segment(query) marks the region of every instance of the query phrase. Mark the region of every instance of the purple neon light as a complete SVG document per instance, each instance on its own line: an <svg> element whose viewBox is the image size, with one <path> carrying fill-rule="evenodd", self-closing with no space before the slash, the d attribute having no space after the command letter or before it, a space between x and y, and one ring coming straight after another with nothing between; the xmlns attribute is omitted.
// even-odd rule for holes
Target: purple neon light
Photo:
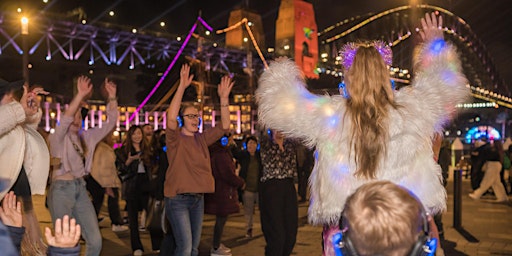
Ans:
<svg viewBox="0 0 512 256"><path fill-rule="evenodd" d="M143 101L137 108L135 112L130 116L129 121L130 123L137 114L138 116L138 113L145 105L150 98L156 91L168 74L183 51L196 28L197 26L197 21L192 27L189 33L174 58L170 64L157 83L148 95Z"/></svg>
<svg viewBox="0 0 512 256"><path fill-rule="evenodd" d="M200 17L198 17L198 19L202 24L202 25L210 31L213 31L213 28L206 23L206 21L205 21Z"/></svg>

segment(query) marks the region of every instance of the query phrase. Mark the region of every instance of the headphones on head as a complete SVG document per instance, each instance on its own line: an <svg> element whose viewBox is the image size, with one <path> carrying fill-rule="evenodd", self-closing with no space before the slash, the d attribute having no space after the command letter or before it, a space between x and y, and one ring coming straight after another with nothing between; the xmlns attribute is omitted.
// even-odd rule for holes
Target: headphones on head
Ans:
<svg viewBox="0 0 512 256"><path fill-rule="evenodd" d="M344 81L341 81L338 85L338 89L340 93L343 97L347 99L350 98L349 94L347 90L346 85ZM392 90L394 90L396 89L396 85L394 80L391 79L390 82Z"/></svg>
<svg viewBox="0 0 512 256"><path fill-rule="evenodd" d="M427 214L424 208L422 206L421 215L422 220L423 224L422 227L422 231L408 255L411 256L434 256L437 246L438 242L436 238L431 238L429 234L430 234L430 229L428 221ZM341 232L336 233L333 237L332 240L334 251L336 256L358 256L357 250L348 236L347 233L349 231L349 227L346 218L342 217L342 223Z"/></svg>
<svg viewBox="0 0 512 256"><path fill-rule="evenodd" d="M178 116L177 115L176 119L178 123L178 127L181 128L184 124L184 118L181 112L180 112ZM199 118L198 127L200 127L202 122L202 118L200 116Z"/></svg>
<svg viewBox="0 0 512 256"><path fill-rule="evenodd" d="M247 150L247 145L248 139L246 138L244 142L243 141L242 146L243 150ZM261 150L260 149L260 143L256 140L257 145L256 150L257 151ZM248 138L252 137L254 136L251 136Z"/></svg>
<svg viewBox="0 0 512 256"><path fill-rule="evenodd" d="M226 134L224 135L220 138L220 141L221 145L225 147L226 146L229 144L229 135L230 137L229 133L227 136Z"/></svg>

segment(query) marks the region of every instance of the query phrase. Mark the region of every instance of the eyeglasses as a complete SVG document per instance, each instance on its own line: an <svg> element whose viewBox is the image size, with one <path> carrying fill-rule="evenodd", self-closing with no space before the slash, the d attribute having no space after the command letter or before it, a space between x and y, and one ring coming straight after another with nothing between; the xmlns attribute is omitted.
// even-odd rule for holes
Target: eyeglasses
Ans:
<svg viewBox="0 0 512 256"><path fill-rule="evenodd" d="M199 118L199 115L195 114L186 114L182 116L189 118L187 119L195 119Z"/></svg>

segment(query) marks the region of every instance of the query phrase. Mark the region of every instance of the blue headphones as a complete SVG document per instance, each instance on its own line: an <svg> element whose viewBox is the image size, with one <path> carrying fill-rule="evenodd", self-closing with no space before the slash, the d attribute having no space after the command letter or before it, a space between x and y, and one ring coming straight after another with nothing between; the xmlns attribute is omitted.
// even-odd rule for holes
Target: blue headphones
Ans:
<svg viewBox="0 0 512 256"><path fill-rule="evenodd" d="M430 230L426 212L423 208L421 213L423 222L422 228L423 232L418 238L408 256L435 256L435 252L437 247L438 242L436 238L431 238L429 235ZM342 232L336 233L333 237L332 241L334 250L336 256L358 256L357 250L346 234L348 232L349 228L345 218L342 216L342 226L341 228Z"/></svg>
<svg viewBox="0 0 512 256"><path fill-rule="evenodd" d="M183 119L181 115L181 114L177 116L176 119L178 123L178 127L180 127L180 129L183 125ZM200 116L199 119L198 127L200 127L202 122L202 118Z"/></svg>
<svg viewBox="0 0 512 256"><path fill-rule="evenodd" d="M225 135L222 137L221 137L220 141L221 145L225 147L226 146L228 145L229 141L229 137Z"/></svg>
<svg viewBox="0 0 512 256"><path fill-rule="evenodd" d="M243 149L246 150L247 150L247 144L248 143L244 142L242 144ZM259 151L260 149L260 145L261 144L257 143L257 147L256 150Z"/></svg>
<svg viewBox="0 0 512 256"><path fill-rule="evenodd" d="M350 97L346 88L346 85L344 81L343 81L338 84L338 88L341 92L342 96L347 99ZM396 88L395 82L394 80L390 80L390 82L392 90L395 90Z"/></svg>

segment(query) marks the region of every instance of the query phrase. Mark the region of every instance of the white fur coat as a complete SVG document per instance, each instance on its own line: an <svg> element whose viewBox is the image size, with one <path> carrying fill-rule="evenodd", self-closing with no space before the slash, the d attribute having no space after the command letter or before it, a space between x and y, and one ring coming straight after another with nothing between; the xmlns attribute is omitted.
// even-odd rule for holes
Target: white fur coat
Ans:
<svg viewBox="0 0 512 256"><path fill-rule="evenodd" d="M349 155L351 128L350 118L344 118L346 100L341 96L323 96L312 94L305 88L305 83L300 71L292 61L284 59L271 63L270 68L262 74L256 94L259 105L259 120L266 127L283 131L286 135L304 140L309 146L316 146L318 154L312 174L309 181L311 188L311 198L309 210L309 221L314 224L333 224L338 222L347 197L363 184L371 180L359 179L354 176L356 165L353 154ZM395 109L390 109L389 136L387 147L387 155L383 156L376 174L377 180L389 180L410 189L422 202L429 212L440 212L446 208L446 193L441 181L441 169L434 160L431 139L435 131L440 131L443 125L452 117L456 104L464 102L469 95L469 90L466 86L467 82L461 71L461 66L454 47L443 41L441 50L433 48L433 42L424 44L420 59L419 70L412 85L395 92L395 102L402 107Z"/></svg>

